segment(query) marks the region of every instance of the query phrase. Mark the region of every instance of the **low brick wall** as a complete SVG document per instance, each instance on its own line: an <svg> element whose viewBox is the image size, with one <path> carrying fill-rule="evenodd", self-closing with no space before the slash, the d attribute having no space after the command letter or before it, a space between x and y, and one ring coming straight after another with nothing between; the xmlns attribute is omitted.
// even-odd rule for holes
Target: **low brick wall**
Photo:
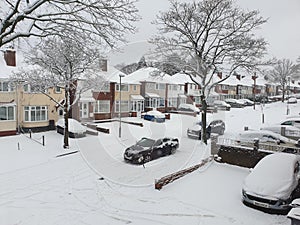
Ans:
<svg viewBox="0 0 300 225"><path fill-rule="evenodd" d="M269 154L273 154L270 152L264 151L254 150L250 148L233 146L227 146L221 145L219 148L218 157L220 158L219 162L221 162L230 164L249 168L253 168L262 158Z"/></svg>

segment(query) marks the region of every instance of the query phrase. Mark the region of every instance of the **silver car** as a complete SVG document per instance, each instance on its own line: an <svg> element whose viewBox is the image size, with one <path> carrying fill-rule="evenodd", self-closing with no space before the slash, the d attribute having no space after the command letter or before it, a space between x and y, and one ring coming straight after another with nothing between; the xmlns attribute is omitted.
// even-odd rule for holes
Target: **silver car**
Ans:
<svg viewBox="0 0 300 225"><path fill-rule="evenodd" d="M290 209L290 204L294 198L299 197L299 166L300 156L295 154L283 153L274 153L264 157L264 158L260 160L248 176L245 178L242 190L242 200L245 205L267 212L272 213L286 214Z"/></svg>

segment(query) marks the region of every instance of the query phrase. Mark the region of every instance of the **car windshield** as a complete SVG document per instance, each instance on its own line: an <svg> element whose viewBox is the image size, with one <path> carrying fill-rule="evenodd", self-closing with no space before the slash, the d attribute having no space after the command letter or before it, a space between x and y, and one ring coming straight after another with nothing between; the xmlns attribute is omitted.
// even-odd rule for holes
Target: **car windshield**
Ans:
<svg viewBox="0 0 300 225"><path fill-rule="evenodd" d="M142 138L141 140L137 142L137 145L144 147L150 147L154 144L155 140L150 139L146 138Z"/></svg>

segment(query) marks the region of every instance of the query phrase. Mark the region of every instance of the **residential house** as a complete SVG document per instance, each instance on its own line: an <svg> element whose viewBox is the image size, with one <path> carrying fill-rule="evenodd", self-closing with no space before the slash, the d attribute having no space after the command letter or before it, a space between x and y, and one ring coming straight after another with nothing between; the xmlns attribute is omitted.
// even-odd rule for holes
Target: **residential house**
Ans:
<svg viewBox="0 0 300 225"><path fill-rule="evenodd" d="M154 109L154 108L160 111L165 112L172 110L177 108L180 103L186 103L186 97L184 94L184 86L182 83L178 83L173 77L165 73L160 73L156 68L152 67L145 67L147 68L142 68L126 76L129 79L133 81L141 83L141 94L145 99L145 112Z"/></svg>
<svg viewBox="0 0 300 225"><path fill-rule="evenodd" d="M0 61L0 68L1 66L0 76L0 136L16 134L19 131L27 130L38 131L53 129L56 121L59 117L59 114L56 101L51 100L48 96L40 92L36 92L30 85L23 82L18 82L10 80L10 76L13 72L17 72L21 64L22 55L18 55L20 60L17 59L16 66L7 66L2 58ZM61 101L64 96L64 92L57 88L51 88L46 90L48 95L54 100Z"/></svg>
<svg viewBox="0 0 300 225"><path fill-rule="evenodd" d="M131 75L127 75L117 70L116 71L110 81L114 86L114 98L113 117L117 117L120 116L124 117L129 116L140 116L143 111L144 113L145 107L145 98L141 94L141 83Z"/></svg>

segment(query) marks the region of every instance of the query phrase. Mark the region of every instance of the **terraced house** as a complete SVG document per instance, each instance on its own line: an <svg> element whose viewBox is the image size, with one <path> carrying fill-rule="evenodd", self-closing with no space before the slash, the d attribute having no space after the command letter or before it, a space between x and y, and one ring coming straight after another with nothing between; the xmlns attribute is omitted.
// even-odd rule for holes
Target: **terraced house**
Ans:
<svg viewBox="0 0 300 225"><path fill-rule="evenodd" d="M50 98L43 93L37 91L28 84L24 82L12 81L10 79L10 75L15 72L18 72L18 65L22 64L17 61L16 66L7 66L3 59L0 59L0 69L1 67L0 76L0 136L11 135L15 134L18 132L29 130L38 131L54 129L55 123L59 117L61 112L57 106L57 102L61 101L64 97L64 91L56 87L50 88L44 91L56 101L51 100Z"/></svg>

